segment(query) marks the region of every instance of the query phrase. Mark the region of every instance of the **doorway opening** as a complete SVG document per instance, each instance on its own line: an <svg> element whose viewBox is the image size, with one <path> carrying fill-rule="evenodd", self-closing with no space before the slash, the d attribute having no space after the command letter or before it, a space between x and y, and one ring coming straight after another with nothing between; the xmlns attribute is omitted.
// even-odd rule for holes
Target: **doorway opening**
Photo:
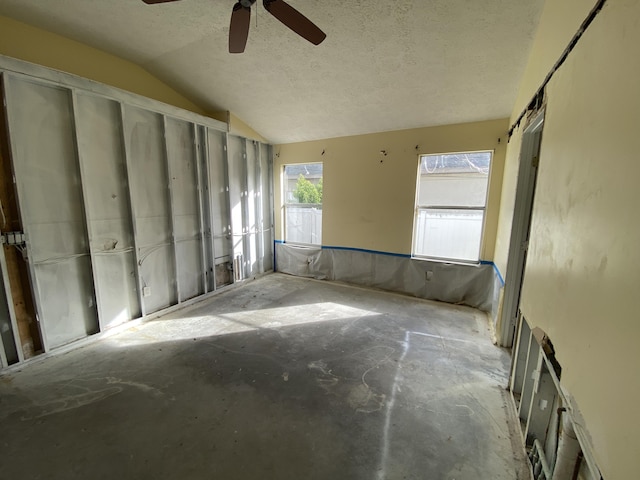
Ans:
<svg viewBox="0 0 640 480"><path fill-rule="evenodd" d="M516 330L522 284L524 276L529 240L532 211L534 200L540 149L544 119L544 109L534 116L524 132L521 150L515 201L506 274L506 279L500 331L501 345L505 347L512 347Z"/></svg>

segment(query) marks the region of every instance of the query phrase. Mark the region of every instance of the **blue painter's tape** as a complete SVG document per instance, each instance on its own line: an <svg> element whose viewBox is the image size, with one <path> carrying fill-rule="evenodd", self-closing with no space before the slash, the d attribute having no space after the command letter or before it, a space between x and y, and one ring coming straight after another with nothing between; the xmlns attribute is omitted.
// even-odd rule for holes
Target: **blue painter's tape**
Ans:
<svg viewBox="0 0 640 480"><path fill-rule="evenodd" d="M351 251L375 254L395 257L404 258L411 258L411 255L379 251L364 249L348 247L334 246L322 246L321 248L324 250L330 250Z"/></svg>
<svg viewBox="0 0 640 480"><path fill-rule="evenodd" d="M501 283L501 286L504 287L505 285L505 281L501 274L496 264L492 262L493 263L493 267Z"/></svg>
<svg viewBox="0 0 640 480"><path fill-rule="evenodd" d="M411 258L411 255L407 254L403 254L395 253L365 249L349 247L336 246L316 245L311 246L325 250L330 250L351 251L389 256L404 258ZM286 244L287 242L280 240L275 240L274 244ZM295 245L296 244L290 244Z"/></svg>
<svg viewBox="0 0 640 480"><path fill-rule="evenodd" d="M491 265L493 268L501 283L502 288L503 287L505 286L505 282L497 266L494 262L490 261L480 261L481 264Z"/></svg>

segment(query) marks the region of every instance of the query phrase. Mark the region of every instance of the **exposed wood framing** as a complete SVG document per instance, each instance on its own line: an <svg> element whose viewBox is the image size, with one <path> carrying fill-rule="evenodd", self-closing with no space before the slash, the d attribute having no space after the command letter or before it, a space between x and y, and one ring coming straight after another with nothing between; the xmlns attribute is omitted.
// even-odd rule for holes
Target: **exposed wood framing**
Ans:
<svg viewBox="0 0 640 480"><path fill-rule="evenodd" d="M28 267L20 252L13 246L3 245L7 268L12 298L7 300L13 303L17 323L21 349L25 359L33 357L37 352L42 350L42 345L38 328L28 274ZM3 232L22 231L22 225L18 210L7 136L6 121L3 107L0 116L0 199L2 211L0 215L0 228ZM0 98L4 106L4 97L3 88L0 88Z"/></svg>

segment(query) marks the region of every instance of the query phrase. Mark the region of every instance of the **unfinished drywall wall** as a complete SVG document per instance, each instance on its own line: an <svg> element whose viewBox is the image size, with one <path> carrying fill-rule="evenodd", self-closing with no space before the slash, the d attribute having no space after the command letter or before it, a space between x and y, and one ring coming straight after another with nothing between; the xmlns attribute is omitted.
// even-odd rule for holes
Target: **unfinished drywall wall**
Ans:
<svg viewBox="0 0 640 480"><path fill-rule="evenodd" d="M270 174L271 146L224 133L225 125L189 112L76 77L0 56L0 83L3 93L7 139L23 226L30 278L46 351L141 316L148 315L208 293L229 284L272 269L271 209L265 212L258 198L271 198L270 185L263 177ZM231 246L232 239L248 268L232 272ZM0 360L4 366L12 361L5 336ZM229 203L229 191L234 192L234 203ZM240 173L229 178L229 171Z"/></svg>
<svg viewBox="0 0 640 480"><path fill-rule="evenodd" d="M640 400L640 382L637 372L640 356L636 343L640 330L634 293L640 283L640 226L638 216L640 165L637 160L640 143L636 130L640 122L640 98L637 87L640 69L637 47L640 43L640 4L634 0L609 0L547 87L547 101L530 243L520 309L532 327L540 327L549 335L563 369L561 383L583 416L581 423L591 438L596 459L605 479L628 479L637 477L638 439L637 405ZM546 10L559 9L567 13L586 16L585 1L548 1L539 34L569 39L574 33L578 22L549 17ZM508 149L505 188L514 183L512 176L519 152L519 129ZM541 76L535 71L538 59L532 59L533 64L522 84L526 90ZM509 221L513 211L504 194L500 233L506 233L503 222ZM499 239L496 260L501 267L506 258L503 243Z"/></svg>
<svg viewBox="0 0 640 480"><path fill-rule="evenodd" d="M411 254L411 249L418 160L420 154L486 150L494 150L483 246L481 252L481 260L492 260L500 199L501 184L506 141L507 119L473 123L406 130L283 145L276 147L274 185L276 212L276 239L283 239L281 220L281 182L282 168L284 164L324 162L323 233L322 245L365 249L392 253Z"/></svg>
<svg viewBox="0 0 640 480"><path fill-rule="evenodd" d="M51 33L0 15L0 54L23 60L74 74L166 103L200 114L205 114L203 109L137 65L123 59L56 34Z"/></svg>

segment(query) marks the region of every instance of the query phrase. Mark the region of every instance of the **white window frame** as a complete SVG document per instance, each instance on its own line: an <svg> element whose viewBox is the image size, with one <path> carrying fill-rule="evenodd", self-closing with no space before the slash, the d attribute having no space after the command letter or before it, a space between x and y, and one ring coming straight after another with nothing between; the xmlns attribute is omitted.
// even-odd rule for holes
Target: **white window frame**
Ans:
<svg viewBox="0 0 640 480"><path fill-rule="evenodd" d="M320 207L320 211L322 211L323 202L319 204L297 203L289 203L287 197L287 179L286 168L290 166L309 165L322 165L323 174L321 178L324 178L324 162L301 162L299 163L287 163L282 166L281 176L282 213L282 238L284 239L284 243L294 245L310 247L320 247L322 244L322 227L321 225L320 237L318 243L302 242L289 240L287 237L287 207L317 208ZM324 221L322 218L322 224Z"/></svg>
<svg viewBox="0 0 640 480"><path fill-rule="evenodd" d="M477 150L473 151L446 152L438 153L426 153L418 155L418 161L416 177L416 191L414 205L414 215L412 237L412 249L411 257L415 259L441 262L477 265L481 262L481 254L485 242L486 212L491 182L491 175L495 152L494 150ZM483 207L474 206L472 207L466 206L444 205L443 206L425 205L420 205L420 190L421 168L422 158L427 156L469 154L475 153L489 153L491 156L489 166L489 172L487 176L487 184ZM430 210L449 210L478 211L482 212L482 222L480 240L478 247L477 259L473 260L417 254L416 250L418 219L421 211L428 211Z"/></svg>

